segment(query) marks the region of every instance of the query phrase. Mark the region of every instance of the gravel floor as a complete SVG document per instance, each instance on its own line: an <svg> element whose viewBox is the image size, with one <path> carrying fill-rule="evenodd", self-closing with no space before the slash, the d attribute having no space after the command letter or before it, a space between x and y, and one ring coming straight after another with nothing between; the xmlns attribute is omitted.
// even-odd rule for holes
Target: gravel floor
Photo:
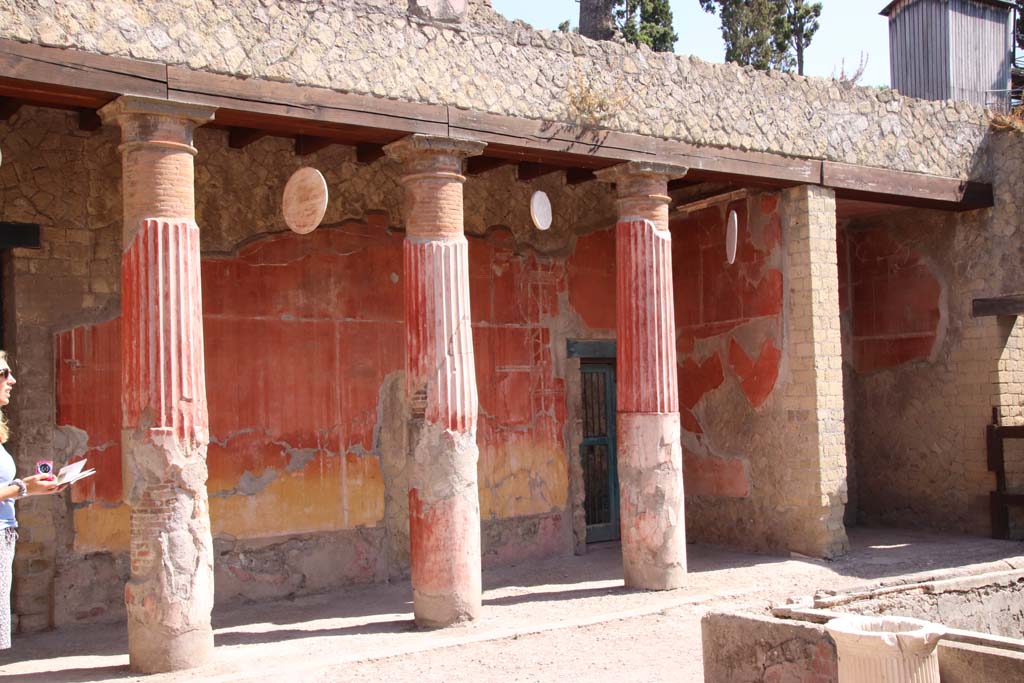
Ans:
<svg viewBox="0 0 1024 683"><path fill-rule="evenodd" d="M746 554L705 546L689 546L690 584L684 589L665 592L628 591L622 587L619 549L615 544L593 545L586 556L557 558L485 571L484 615L474 623L441 630L419 630L413 627L409 583L375 586L278 602L217 608L215 615L216 661L188 672L139 677L129 672L124 624L93 626L15 637L14 648L0 656L0 679L29 683L104 681L201 681L215 683L290 681L441 681L460 683L484 681L572 681L576 676L599 681L702 681L700 617L711 609L767 604L795 595L906 579L907 575L965 573L988 567L1024 566L1020 543L912 532L863 528L850 530L853 550L837 563Z"/></svg>

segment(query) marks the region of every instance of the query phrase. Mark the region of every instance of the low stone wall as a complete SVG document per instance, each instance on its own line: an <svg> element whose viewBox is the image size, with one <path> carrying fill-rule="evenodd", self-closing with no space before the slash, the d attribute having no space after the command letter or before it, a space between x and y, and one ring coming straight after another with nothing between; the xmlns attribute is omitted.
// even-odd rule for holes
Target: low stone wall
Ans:
<svg viewBox="0 0 1024 683"><path fill-rule="evenodd" d="M702 620L705 683L772 683L779 680L797 683L838 683L836 645L823 626L829 619L846 614L912 617L941 624L949 630L937 649L942 683L1002 683L1024 679L1024 644L1021 618L1024 607L1024 572L1015 570L870 589L825 597L806 598L795 605L775 609L771 615L763 612L708 613Z"/></svg>
<svg viewBox="0 0 1024 683"><path fill-rule="evenodd" d="M65 2L10 0L0 14L0 38L187 66L191 69L321 87L400 100L451 105L462 109L605 128L710 146L761 151L957 177L983 175L987 117L981 109L964 103L914 101L888 89L850 86L833 81L724 65L551 31L534 31L522 22L508 22L483 2L472 3L470 16L461 22L434 22L407 14L407 0L270 0L259 3L225 3L209 0L153 6L125 0L69 0Z"/></svg>

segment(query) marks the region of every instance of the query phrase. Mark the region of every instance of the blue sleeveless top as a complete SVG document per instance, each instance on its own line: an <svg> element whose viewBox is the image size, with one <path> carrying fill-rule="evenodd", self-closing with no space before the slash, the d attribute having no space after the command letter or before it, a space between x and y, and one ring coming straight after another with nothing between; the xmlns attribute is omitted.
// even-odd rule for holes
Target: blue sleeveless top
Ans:
<svg viewBox="0 0 1024 683"><path fill-rule="evenodd" d="M1 444L0 447L0 486L8 486L12 480L16 478L16 466L12 457ZM15 515L15 501L12 497L8 499L0 500L0 529L11 528L15 528L18 526Z"/></svg>

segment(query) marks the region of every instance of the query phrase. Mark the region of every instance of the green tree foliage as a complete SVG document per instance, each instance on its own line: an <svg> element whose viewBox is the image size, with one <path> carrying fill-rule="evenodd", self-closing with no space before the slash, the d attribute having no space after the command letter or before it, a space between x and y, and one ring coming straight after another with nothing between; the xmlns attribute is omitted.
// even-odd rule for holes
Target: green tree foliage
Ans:
<svg viewBox="0 0 1024 683"><path fill-rule="evenodd" d="M818 20L822 9L821 3L802 0L699 0L702 9L720 17L722 34L726 47L726 60L761 69L773 68L790 71L795 65L799 73L803 74L803 55L819 26Z"/></svg>
<svg viewBox="0 0 1024 683"><path fill-rule="evenodd" d="M662 52L671 52L678 38L672 27L672 14L668 0L616 0L614 12L617 26L626 41L635 45L645 44L655 51Z"/></svg>
<svg viewBox="0 0 1024 683"><path fill-rule="evenodd" d="M1015 30L1015 43L1018 48L1024 49L1024 0L1015 0L1016 15Z"/></svg>
<svg viewBox="0 0 1024 683"><path fill-rule="evenodd" d="M784 13L775 18L774 29L776 49L787 52L791 50L794 57L798 74L804 75L804 51L809 46L814 35L818 29L822 6L821 2L805 2L805 0L786 0L780 4L784 7Z"/></svg>

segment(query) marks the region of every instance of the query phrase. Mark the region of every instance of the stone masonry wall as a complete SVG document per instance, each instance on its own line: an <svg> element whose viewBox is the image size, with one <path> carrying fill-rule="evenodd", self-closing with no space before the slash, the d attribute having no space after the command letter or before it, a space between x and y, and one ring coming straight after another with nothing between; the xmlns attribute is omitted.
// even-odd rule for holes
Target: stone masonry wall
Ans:
<svg viewBox="0 0 1024 683"><path fill-rule="evenodd" d="M716 147L762 151L958 177L985 175L982 159L988 119L981 109L963 103L922 101L901 97L895 91L852 87L828 80L722 65L549 31L534 31L522 22L508 22L483 3L476 3L464 24L432 23L407 15L407 0L270 0L259 3L226 3L214 1L145 3L134 0L10 0L0 10L0 38L186 66L191 69L273 80L409 101L452 105L461 109L599 127Z"/></svg>
<svg viewBox="0 0 1024 683"><path fill-rule="evenodd" d="M41 457L61 463L86 455L106 472L63 496L20 503L22 537L17 556L14 607L22 629L41 629L51 624L116 619L123 611L125 513L117 473L121 208L117 130L80 132L75 114L25 106L0 128L0 217L42 224L42 250L14 249L4 262L5 344L20 380L10 409L15 435L10 445L23 474ZM564 259L580 226L613 222L614 206L607 188L596 182L568 187L557 173L527 184L516 181L514 166L471 177L466 184L466 221L471 243L474 317L484 380L481 434L492 442L481 453L486 563L570 550L564 437L565 331L581 339L590 334L568 302ZM401 361L374 364L381 377L354 378L345 397L355 424L351 437L333 445L325 431L323 448L348 454L319 462L317 436L307 444L301 435L251 433L211 410L211 504L222 533L216 539L220 596L257 598L324 589L343 581L379 579L404 572L405 495L381 495L382 478L394 492L400 490L404 447L388 420L401 413ZM359 255L400 253L403 202L396 166L387 159L361 166L351 148L331 147L309 157L295 157L291 140L265 138L240 151L228 148L225 130L201 129L197 132L197 210L211 310L228 302L238 325L315 326L322 295L347 312L369 303L356 285L341 286L364 266L384 278L377 299L398 286L390 275L401 273L400 260ZM210 354L248 349L243 358L257 410L273 395L281 414L295 413L300 405L286 396L303 389L305 373L284 371L287 359L313 360L277 332L254 345L251 337L218 333L233 326L228 317L213 315L207 341ZM293 478L322 463L337 481L333 466L343 460L353 478L337 524L325 505L309 516L298 509L277 511L302 523L273 526L274 516L254 502L260 497L295 488ZM290 173L304 164L323 170L332 195L324 227L304 240L287 232L280 217L279 196ZM379 344L355 334L351 354L384 353L395 344L402 317L392 310L365 321L342 310L339 324L385 328ZM240 388L236 362L209 364L210 400L229 401ZM543 234L530 225L528 200L533 189L548 190L554 204L554 227ZM289 320L288 316L305 309L310 316ZM261 315L252 305L271 306Z"/></svg>
<svg viewBox="0 0 1024 683"><path fill-rule="evenodd" d="M916 259L939 285L937 334L930 349L900 357L898 353L882 365L860 366L849 344L846 353L854 421L850 449L856 459L859 517L863 522L932 527L981 534L990 534L989 493L995 488L994 476L986 470L985 425L990 423L995 406L1006 424L1013 424L1022 409L1020 370L1020 319L971 316L972 299L1024 291L1024 246L1020 238L1023 220L1019 194L1024 159L1019 138L1000 133L993 140L994 187L996 202L993 209L959 214L900 210L891 214L850 220L847 226L851 236L865 230L884 233L897 247L903 265ZM1009 471L1024 471L1021 453L1008 448ZM844 315L844 337L849 341L854 334L853 319ZM891 299L909 286L905 280L886 295ZM900 308L906 314L909 302Z"/></svg>

